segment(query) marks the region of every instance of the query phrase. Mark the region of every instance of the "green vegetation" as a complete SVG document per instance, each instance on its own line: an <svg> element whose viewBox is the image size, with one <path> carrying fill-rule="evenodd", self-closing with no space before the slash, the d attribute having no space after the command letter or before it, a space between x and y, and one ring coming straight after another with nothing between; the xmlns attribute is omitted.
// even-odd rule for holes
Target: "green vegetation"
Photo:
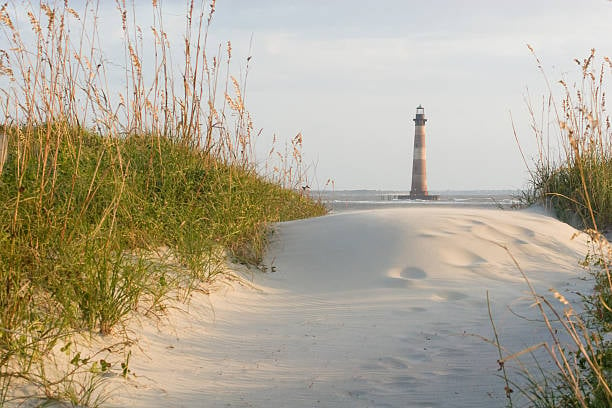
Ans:
<svg viewBox="0 0 612 408"><path fill-rule="evenodd" d="M253 265L261 264L270 223L325 214L325 207L293 189L302 183L301 154L301 134L293 143L293 156L282 156L282 171L262 176L256 170L251 137L253 127L240 90L246 85L225 73L225 93L218 98L217 85L223 74L220 54L210 59L206 53L206 39L214 8L199 14L191 2L186 19L183 70L173 75L168 40L164 32L162 13L153 1L155 60L147 64L138 51L143 49L141 28L129 26L129 10L120 4L118 18L123 26L125 55L125 88L114 103L106 86L106 68L90 2L79 12L63 2L52 7L42 2L23 11L0 7L0 23L10 47L0 51L0 78L6 81L1 103L0 154L0 405L26 398L61 400L77 405L97 406L104 401L98 390L111 369L124 376L129 372L129 354L123 355L122 346L112 350L123 361L120 368L94 352L82 356L71 335L77 333L112 333L136 310L145 315L162 313L169 296L187 299L187 295L222 272L226 257ZM19 11L28 17L35 44L26 43L13 21ZM58 353L67 355L68 363L65 368L55 360ZM182 78L179 95L173 84L176 77ZM228 42L226 60L229 69L231 46ZM150 78L143 71L143 65L151 68Z"/></svg>
<svg viewBox="0 0 612 408"><path fill-rule="evenodd" d="M540 154L531 173L531 190L525 194L526 203L541 203L553 209L561 219L584 228L589 240L588 256L580 262L594 277L594 292L583 296L583 305L573 305L559 292L553 291L554 300L536 292L524 274L534 304L538 309L550 340L500 360L500 365L539 348L545 349L556 370L553 374L545 371L536 359L537 375L524 368L522 373L527 385L514 384L534 407L566 407L599 408L612 406L612 282L610 267L612 262L612 247L603 234L612 224L612 130L606 110L605 98L612 62L606 57L598 68L594 49L584 61L576 60L581 69L581 82L571 88L565 81L560 81L564 94L559 110L551 91L549 110L558 125L560 152L559 159L555 160L545 130L537 127L532 108L533 125L540 148ZM509 406L513 406L511 396L508 392ZM543 66L536 56L538 67Z"/></svg>
<svg viewBox="0 0 612 408"><path fill-rule="evenodd" d="M593 69L595 54L594 49L589 57L581 61L575 60L580 66L582 74L580 83L570 88L565 81L560 81L564 95L559 108L551 96L548 109L553 119L558 124L560 153L556 159L549 143L550 135L544 133L544 129L536 130L536 136L540 151L534 168L531 172L531 187L524 197L528 204L540 202L553 209L561 219L580 227L599 229L603 231L612 226L612 130L609 117L606 111L606 99L607 73L612 67L611 61L607 57L598 69ZM537 121L533 114L534 109L530 107L534 129L538 129Z"/></svg>
<svg viewBox="0 0 612 408"><path fill-rule="evenodd" d="M595 157L586 157L579 153L569 166L564 165L556 168L545 167L539 168L536 173L537 179L533 180L534 193L538 196L546 199L546 205L552 207L559 218L576 226L586 226L590 228L596 228L600 225L607 230L612 224L612 187L609 174L612 174L612 159L609 157L603 160Z"/></svg>

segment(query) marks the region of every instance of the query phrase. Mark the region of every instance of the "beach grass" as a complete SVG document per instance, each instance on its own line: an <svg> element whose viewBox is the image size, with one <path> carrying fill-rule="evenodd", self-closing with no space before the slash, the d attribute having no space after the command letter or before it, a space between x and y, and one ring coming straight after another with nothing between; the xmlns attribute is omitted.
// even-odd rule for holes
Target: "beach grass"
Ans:
<svg viewBox="0 0 612 408"><path fill-rule="evenodd" d="M529 294L539 311L542 323L549 336L549 340L500 359L500 365L540 348L545 349L555 369L551 372L545 371L537 360L535 373L523 368L520 375L526 382L513 381L514 385L533 407L579 407L600 408L612 406L612 340L609 335L612 330L612 281L610 268L612 264L612 247L604 233L609 232L612 224L612 129L606 109L606 96L612 64L607 56L599 63L594 49L584 60L575 59L579 69L578 80L569 85L567 79L558 81L563 95L560 102L556 101L552 88L533 49L529 47L544 75L550 94L542 111L546 117L536 121L533 107L529 106L533 121L533 128L540 150L531 172L530 188L525 194L525 201L529 204L539 203L551 209L559 218L583 230L588 237L589 246L586 258L576 261L593 277L594 287L592 293L582 294L582 304L572 304L557 290L551 289L552 296L537 293L518 263L513 259L529 288ZM548 123L549 118L558 125L551 127L557 132L552 136L545 131L550 128L538 127L537 123ZM512 395L508 394L509 406L512 406ZM558 144L550 143L555 136Z"/></svg>
<svg viewBox="0 0 612 408"><path fill-rule="evenodd" d="M155 315L162 313L169 297L187 300L190 292L202 288L223 270L227 258L258 267L261 262L271 223L325 214L325 207L298 188L305 182L303 169L286 167L284 174L259 174L253 151L253 124L244 102L245 76L240 81L230 75L231 43L210 57L206 43L215 5L187 5L183 57L180 72L175 72L160 6L152 2L154 58L146 62L141 26L132 25L133 9L118 1L116 23L122 27L125 60L109 62L123 68L124 80L116 95L107 85L108 62L100 44L95 2L89 1L79 10L71 8L69 2L29 3L19 10L6 4L0 7L0 25L10 47L0 51L2 88L0 148L0 404L40 398L97 407L103 375L114 369L126 375L130 355L124 356L121 368L92 355L81 355L72 335L116 333L132 313ZM68 368L58 371L53 363L58 347L69 358ZM301 152L297 150L284 162L301 163ZM26 18L30 26L17 25Z"/></svg>
<svg viewBox="0 0 612 408"><path fill-rule="evenodd" d="M594 50L583 60L576 59L580 74L578 80L569 83L567 79L557 82L561 89L561 101L556 101L546 75L544 76L552 96L546 99L547 103L539 109L529 105L534 132L539 151L531 170L530 186L525 195L526 201L530 204L538 202L552 209L560 219L582 228L592 228L605 231L612 227L612 130L606 104L607 90L612 61L606 57L598 64ZM542 127L541 123L552 122L558 126ZM542 111L543 118L536 118L534 111ZM534 55L539 67L543 67L538 57Z"/></svg>

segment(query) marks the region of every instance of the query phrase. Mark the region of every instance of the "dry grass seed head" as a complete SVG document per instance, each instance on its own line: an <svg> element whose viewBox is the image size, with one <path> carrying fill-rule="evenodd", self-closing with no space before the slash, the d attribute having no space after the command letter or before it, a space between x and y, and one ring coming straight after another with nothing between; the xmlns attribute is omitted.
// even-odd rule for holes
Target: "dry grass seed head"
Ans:
<svg viewBox="0 0 612 408"><path fill-rule="evenodd" d="M40 25L38 21L34 15L31 11L27 11L27 15L29 19L33 29L39 36L42 34L42 30Z"/></svg>
<svg viewBox="0 0 612 408"><path fill-rule="evenodd" d="M75 18L78 20L80 20L80 17L78 13L73 9L67 6L67 3L66 6L66 11L70 14Z"/></svg>
<svg viewBox="0 0 612 408"><path fill-rule="evenodd" d="M10 66L10 58L8 54L5 50L0 49L0 76L8 76L11 81L15 81L14 75L12 70Z"/></svg>
<svg viewBox="0 0 612 408"><path fill-rule="evenodd" d="M131 44L129 44L128 47L129 52L131 57L133 66L135 67L139 76L141 75L142 71L140 61L138 57Z"/></svg>
<svg viewBox="0 0 612 408"><path fill-rule="evenodd" d="M569 305L569 303L564 296L554 289L552 288L548 290L553 293L553 295L558 301L564 305Z"/></svg>
<svg viewBox="0 0 612 408"><path fill-rule="evenodd" d="M0 22L7 26L12 32L16 31L12 21L9 16L7 11L6 10L7 6L6 2L0 9Z"/></svg>
<svg viewBox="0 0 612 408"><path fill-rule="evenodd" d="M49 32L51 32L54 25L55 19L55 11L50 8L47 4L43 3L41 3L40 7L45 13L48 19L48 24L47 28Z"/></svg>

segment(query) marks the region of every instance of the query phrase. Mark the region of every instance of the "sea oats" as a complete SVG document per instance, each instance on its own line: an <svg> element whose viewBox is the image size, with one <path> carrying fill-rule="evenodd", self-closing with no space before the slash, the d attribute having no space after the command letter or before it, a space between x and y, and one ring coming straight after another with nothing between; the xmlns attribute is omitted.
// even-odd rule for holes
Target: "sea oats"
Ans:
<svg viewBox="0 0 612 408"><path fill-rule="evenodd" d="M38 21L34 15L30 10L29 12L28 10L27 15L30 21L30 23L34 31L39 35L41 35L42 31L41 27Z"/></svg>
<svg viewBox="0 0 612 408"><path fill-rule="evenodd" d="M16 31L12 21L9 16L7 11L6 10L7 6L6 2L0 9L0 22L1 22L8 27L11 31L15 32Z"/></svg>
<svg viewBox="0 0 612 408"><path fill-rule="evenodd" d="M569 305L569 303L565 297L557 291L556 290L551 288L549 291L552 292L554 297L560 302L565 305Z"/></svg>
<svg viewBox="0 0 612 408"><path fill-rule="evenodd" d="M47 28L49 32L51 32L54 25L55 19L55 13L47 4L43 3L41 3L41 8L45 13L48 19L48 24Z"/></svg>
<svg viewBox="0 0 612 408"><path fill-rule="evenodd" d="M80 20L80 17L78 13L73 9L69 7L66 7L66 11L78 20Z"/></svg>
<svg viewBox="0 0 612 408"><path fill-rule="evenodd" d="M131 58L133 66L135 67L139 76L142 74L142 69L141 64L139 58L131 44L128 44L128 48Z"/></svg>

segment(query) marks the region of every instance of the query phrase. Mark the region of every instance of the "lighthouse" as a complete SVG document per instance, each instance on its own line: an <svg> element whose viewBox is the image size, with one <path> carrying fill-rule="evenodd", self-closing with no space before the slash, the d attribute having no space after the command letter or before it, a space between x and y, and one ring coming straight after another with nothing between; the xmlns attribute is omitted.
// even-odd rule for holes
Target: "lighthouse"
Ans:
<svg viewBox="0 0 612 408"><path fill-rule="evenodd" d="M426 125L427 119L425 116L424 108L420 105L416 109L416 115L414 119L415 125L414 148L413 155L412 178L412 184L409 199L431 200L438 200L438 195L429 195L428 192L426 172Z"/></svg>

